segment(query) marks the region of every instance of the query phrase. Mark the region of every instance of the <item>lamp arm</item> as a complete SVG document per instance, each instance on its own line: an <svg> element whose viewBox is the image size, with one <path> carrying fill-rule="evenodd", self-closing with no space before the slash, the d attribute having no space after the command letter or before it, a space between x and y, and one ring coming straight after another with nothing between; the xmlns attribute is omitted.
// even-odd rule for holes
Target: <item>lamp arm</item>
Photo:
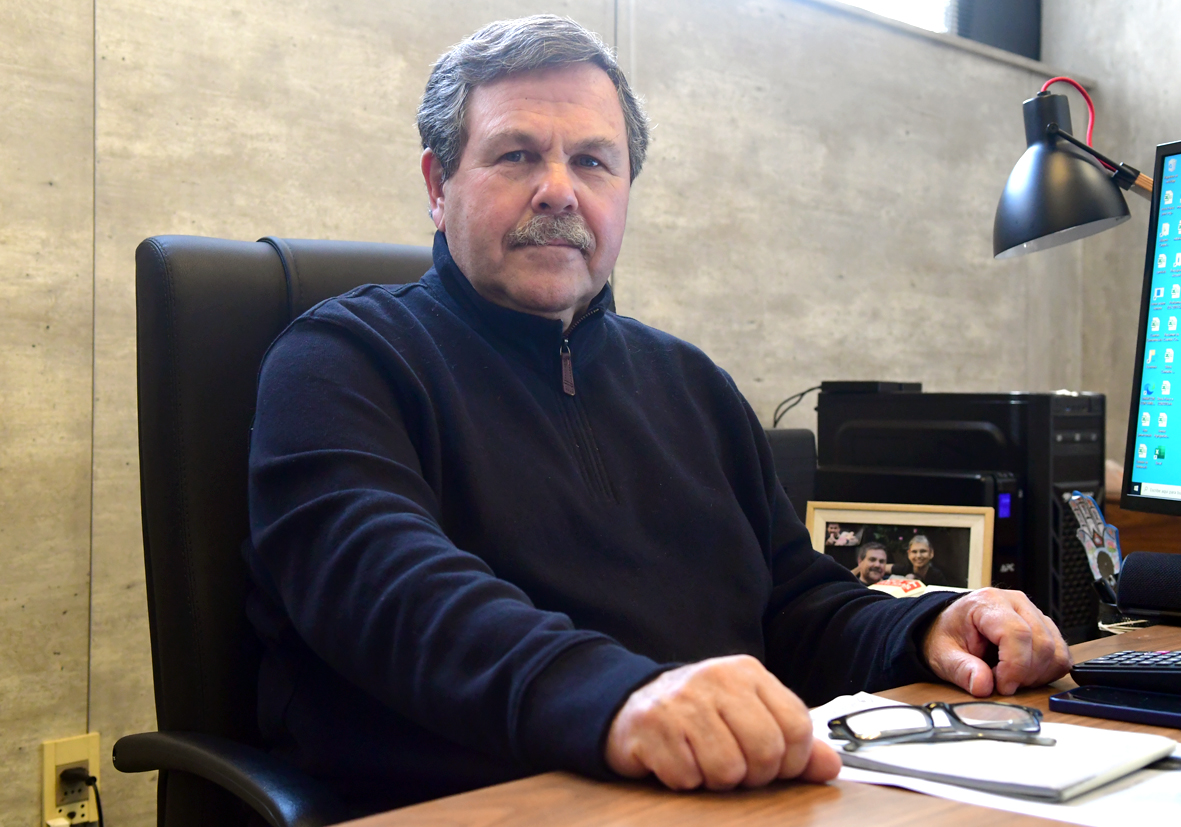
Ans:
<svg viewBox="0 0 1181 827"><path fill-rule="evenodd" d="M1060 137L1091 155L1113 170L1112 178L1116 184L1125 190L1130 190L1147 199L1151 198L1154 184L1153 180L1128 164L1115 162L1085 143L1079 140L1055 123L1049 123L1046 128L1046 134L1052 137Z"/></svg>

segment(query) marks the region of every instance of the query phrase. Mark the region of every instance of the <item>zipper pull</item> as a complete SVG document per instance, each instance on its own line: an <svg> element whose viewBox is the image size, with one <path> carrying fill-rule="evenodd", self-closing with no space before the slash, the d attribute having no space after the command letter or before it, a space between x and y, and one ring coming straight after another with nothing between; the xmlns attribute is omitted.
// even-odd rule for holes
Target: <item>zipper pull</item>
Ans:
<svg viewBox="0 0 1181 827"><path fill-rule="evenodd" d="M575 396L575 391L571 353L568 339L564 339L560 350L562 375L562 388L565 394L572 397Z"/></svg>

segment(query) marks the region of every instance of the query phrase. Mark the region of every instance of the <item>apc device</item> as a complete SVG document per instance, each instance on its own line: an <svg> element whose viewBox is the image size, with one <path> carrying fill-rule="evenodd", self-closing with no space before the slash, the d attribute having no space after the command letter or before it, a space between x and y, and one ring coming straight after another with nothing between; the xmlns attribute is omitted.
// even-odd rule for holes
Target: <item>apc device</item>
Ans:
<svg viewBox="0 0 1181 827"><path fill-rule="evenodd" d="M1082 544L1074 536L1078 526L1066 501L1075 489L1104 501L1105 399L1101 393L923 393L914 385L885 386L881 383L825 383L818 399L816 500L838 501L992 506L995 510L992 582L996 585L1023 590L1056 623L1070 643L1095 637L1098 603Z"/></svg>

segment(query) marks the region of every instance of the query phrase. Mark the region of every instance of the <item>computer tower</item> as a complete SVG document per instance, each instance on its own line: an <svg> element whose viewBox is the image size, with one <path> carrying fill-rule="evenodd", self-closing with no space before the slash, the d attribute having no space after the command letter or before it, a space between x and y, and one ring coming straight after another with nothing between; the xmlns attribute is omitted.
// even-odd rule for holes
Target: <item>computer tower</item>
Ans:
<svg viewBox="0 0 1181 827"><path fill-rule="evenodd" d="M826 500L843 489L860 501L898 502L900 496L921 496L935 504L979 504L987 496L1000 514L1005 492L1010 517L995 520L998 530L1007 518L1009 527L994 540L994 583L1022 589L1042 611L1054 620L1070 642L1095 638L1098 605L1083 547L1076 537L1077 523L1066 501L1075 489L1092 495L1103 506L1105 399L1101 393L926 393L909 391L837 392L823 389L818 400L816 497Z"/></svg>

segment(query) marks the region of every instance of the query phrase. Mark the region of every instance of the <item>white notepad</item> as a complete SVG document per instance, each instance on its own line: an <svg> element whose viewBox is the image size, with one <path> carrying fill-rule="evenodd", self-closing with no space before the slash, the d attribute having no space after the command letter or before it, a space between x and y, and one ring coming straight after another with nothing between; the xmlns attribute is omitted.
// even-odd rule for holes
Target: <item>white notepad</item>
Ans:
<svg viewBox="0 0 1181 827"><path fill-rule="evenodd" d="M934 743L915 743L861 747L852 753L844 751L844 741L829 739L828 720L852 712L894 703L862 692L855 696L842 696L813 711L814 731L835 748L846 766L926 779L999 794L1053 802L1065 801L1128 774L1172 753L1178 744L1173 739L1157 735L1115 731L1066 724L1042 723L1042 734L1057 740L1054 747L988 740Z"/></svg>

